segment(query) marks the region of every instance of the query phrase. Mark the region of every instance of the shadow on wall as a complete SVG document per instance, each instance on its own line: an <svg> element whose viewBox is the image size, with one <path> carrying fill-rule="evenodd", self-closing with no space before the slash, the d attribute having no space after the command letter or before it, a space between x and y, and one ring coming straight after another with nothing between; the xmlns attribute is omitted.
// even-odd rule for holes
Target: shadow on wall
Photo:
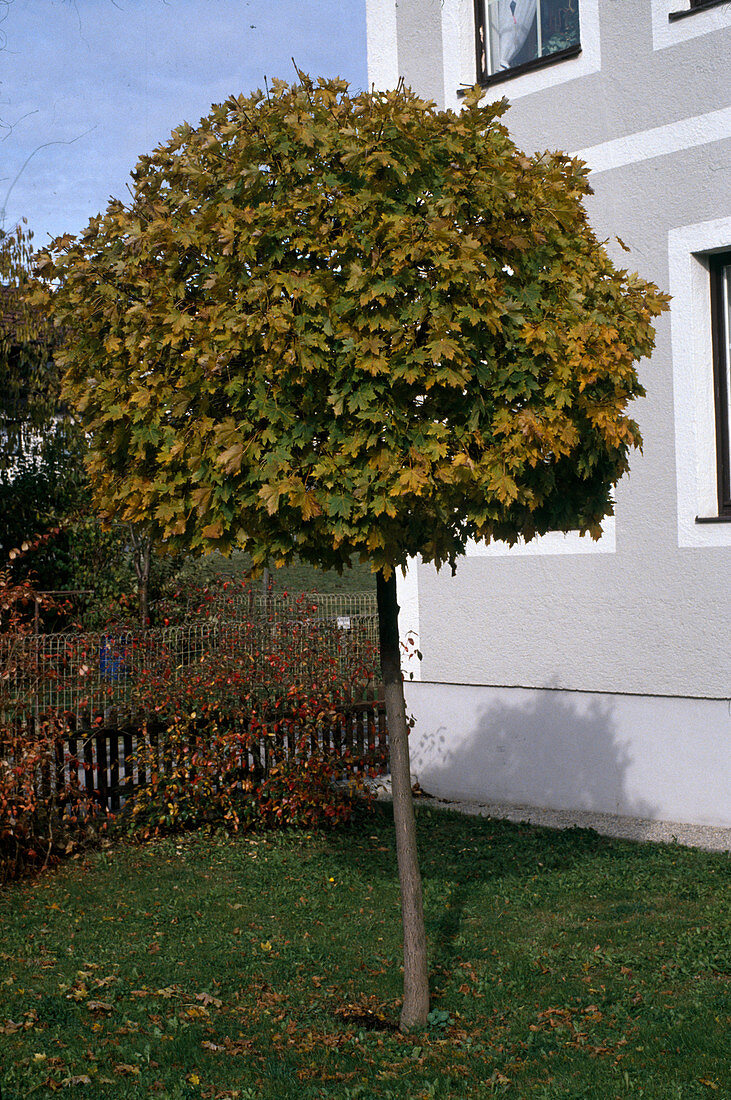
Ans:
<svg viewBox="0 0 731 1100"><path fill-rule="evenodd" d="M559 810L580 810L652 819L657 811L650 802L628 795L626 778L633 761L618 735L611 701L587 695L541 690L511 689L509 703L500 689L480 689L480 703L471 710L464 705L463 689L454 689L454 694L440 685L439 713L427 697L413 708L416 724L411 734L412 768L424 790L440 796ZM485 692L490 700L485 707Z"/></svg>

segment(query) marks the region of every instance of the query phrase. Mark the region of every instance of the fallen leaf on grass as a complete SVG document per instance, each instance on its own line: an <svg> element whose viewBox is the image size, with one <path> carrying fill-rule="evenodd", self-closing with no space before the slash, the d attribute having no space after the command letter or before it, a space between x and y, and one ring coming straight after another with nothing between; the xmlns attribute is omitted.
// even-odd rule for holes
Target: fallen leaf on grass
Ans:
<svg viewBox="0 0 731 1100"><path fill-rule="evenodd" d="M709 1079L703 1078L698 1078L699 1082L703 1085L713 1090L718 1090L719 1086L716 1082Z"/></svg>
<svg viewBox="0 0 731 1100"><path fill-rule="evenodd" d="M222 1000L212 996L205 992L202 992L195 995L195 999L200 1002L205 1006L212 1005L217 1008L222 1007Z"/></svg>
<svg viewBox="0 0 731 1100"><path fill-rule="evenodd" d="M206 1040L201 1043L202 1048L212 1053L220 1053L224 1052L229 1056L250 1056L251 1050L254 1045L254 1039L247 1039L232 1040L227 1036L225 1036L222 1043L216 1043Z"/></svg>
<svg viewBox="0 0 731 1100"><path fill-rule="evenodd" d="M114 1065L114 1072L122 1076L135 1076L139 1075L140 1071L139 1067L130 1065L128 1064L121 1063Z"/></svg>
<svg viewBox="0 0 731 1100"><path fill-rule="evenodd" d="M92 1083L91 1078L87 1075L76 1075L74 1076L68 1076L62 1080L62 1084L64 1087L68 1087L80 1085L87 1085Z"/></svg>
<svg viewBox="0 0 731 1100"><path fill-rule="evenodd" d="M101 988L111 984L119 980L115 975L111 975L104 978L94 978L93 980L95 988Z"/></svg>
<svg viewBox="0 0 731 1100"><path fill-rule="evenodd" d="M111 1003L95 1000L89 1000L86 1004L87 1009L92 1012L99 1011L109 1012L113 1011L113 1006Z"/></svg>
<svg viewBox="0 0 731 1100"><path fill-rule="evenodd" d="M398 1031L398 1025L387 1016L387 1007L374 996L362 997L356 1002L337 1006L334 1010L334 1015L340 1018L347 1025L377 1031Z"/></svg>

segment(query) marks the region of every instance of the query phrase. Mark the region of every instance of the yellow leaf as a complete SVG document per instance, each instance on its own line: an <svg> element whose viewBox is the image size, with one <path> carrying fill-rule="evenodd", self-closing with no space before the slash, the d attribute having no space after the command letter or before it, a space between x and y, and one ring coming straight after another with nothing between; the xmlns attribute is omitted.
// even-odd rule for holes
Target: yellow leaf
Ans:
<svg viewBox="0 0 731 1100"><path fill-rule="evenodd" d="M216 465L222 468L224 472L230 474L239 472L241 468L244 449L242 442L237 442L221 453L216 460Z"/></svg>
<svg viewBox="0 0 731 1100"><path fill-rule="evenodd" d="M281 490L279 486L270 483L261 487L258 496L262 499L269 514L272 515L277 512L281 495Z"/></svg>
<svg viewBox="0 0 731 1100"><path fill-rule="evenodd" d="M397 487L400 492L413 492L418 494L428 483L427 477L421 472L413 468L410 468L403 471L399 477Z"/></svg>
<svg viewBox="0 0 731 1100"><path fill-rule="evenodd" d="M198 511L199 515L205 511L210 501L213 492L209 486L196 488L192 493L191 498L193 503Z"/></svg>

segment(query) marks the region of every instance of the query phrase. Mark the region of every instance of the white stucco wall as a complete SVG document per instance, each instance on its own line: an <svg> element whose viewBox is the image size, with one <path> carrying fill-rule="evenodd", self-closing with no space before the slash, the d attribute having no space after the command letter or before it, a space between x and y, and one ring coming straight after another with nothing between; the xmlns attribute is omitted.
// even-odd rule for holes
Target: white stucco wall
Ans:
<svg viewBox="0 0 731 1100"><path fill-rule="evenodd" d="M412 770L424 790L439 797L524 805L562 810L584 810L639 818L731 827L731 709L728 702L557 691L538 691L458 685L407 683L407 707L416 720L409 738Z"/></svg>
<svg viewBox="0 0 731 1100"><path fill-rule="evenodd" d="M594 193L586 202L591 221L619 266L635 269L675 296L671 314L658 319L656 352L638 368L648 395L631 410L642 430L645 448L632 456L630 475L617 486L615 510L598 544L559 533L518 548L471 546L455 575L415 562L400 587L403 626L416 631L423 661L410 660L406 671L417 724L411 741L418 778L440 794L726 825L731 813L729 698L731 694L731 523L696 524L717 509L711 343L709 329L708 254L731 247L731 2L671 23L666 16L687 0L640 0L632 6L632 34L627 33L627 5L616 0L579 0L582 51L579 57L493 85L487 95L512 103L505 120L517 144L528 151L561 148L588 161ZM433 95L441 80L444 106L458 107L457 87L475 80L472 0L398 0L396 55L389 86L403 74L419 94ZM367 0L371 19L378 21L395 0ZM629 257L619 248L615 234L631 246Z"/></svg>
<svg viewBox="0 0 731 1100"><path fill-rule="evenodd" d="M658 320L656 353L639 367L648 396L632 408L644 435L644 451L633 455L630 475L617 487L615 511L598 542L557 533L523 546L470 546L454 577L415 563L408 580L408 617L417 624L423 661L408 670L425 681L684 695L726 699L731 693L731 631L728 608L731 579L731 524L696 524L696 516L712 516L716 497L715 441L706 254L731 245L731 3L669 25L661 0L645 0L633 6L633 35L626 36L626 14L615 0L580 0L583 69L568 61L494 85L489 94L507 95L513 104L505 120L519 145L529 150L561 147L588 160L595 193L586 204L595 227L621 265L629 264L674 294L673 313ZM433 68L441 63L446 104L455 93L455 73L463 84L474 78L473 4L458 0L399 0L398 71L434 85ZM433 14L440 11L442 41L434 43ZM391 7L385 0L368 0L373 13ZM615 233L631 246L629 258L620 250Z"/></svg>
<svg viewBox="0 0 731 1100"><path fill-rule="evenodd" d="M377 90L387 90L396 87L399 75L396 0L366 0L367 59L369 82Z"/></svg>

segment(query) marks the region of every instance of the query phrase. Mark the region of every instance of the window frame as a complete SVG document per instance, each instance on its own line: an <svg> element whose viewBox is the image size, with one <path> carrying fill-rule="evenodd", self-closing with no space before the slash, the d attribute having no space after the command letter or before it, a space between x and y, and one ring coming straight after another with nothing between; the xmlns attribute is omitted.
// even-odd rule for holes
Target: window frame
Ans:
<svg viewBox="0 0 731 1100"><path fill-rule="evenodd" d="M729 0L689 0L689 5L688 7L668 14L668 21L673 22L729 2Z"/></svg>
<svg viewBox="0 0 731 1100"><path fill-rule="evenodd" d="M564 49L491 74L487 70L487 40L488 30L486 0L474 0L475 48L476 74L477 83L483 87L488 87L569 59L577 57L581 54L581 41ZM581 34L581 17L579 8L579 34Z"/></svg>
<svg viewBox="0 0 731 1100"><path fill-rule="evenodd" d="M731 520L731 395L728 389L728 337L731 326L731 318L728 314L726 291L726 279L731 283L731 250L712 254L708 257L709 263L715 412L716 416L716 438L718 505L718 519Z"/></svg>

